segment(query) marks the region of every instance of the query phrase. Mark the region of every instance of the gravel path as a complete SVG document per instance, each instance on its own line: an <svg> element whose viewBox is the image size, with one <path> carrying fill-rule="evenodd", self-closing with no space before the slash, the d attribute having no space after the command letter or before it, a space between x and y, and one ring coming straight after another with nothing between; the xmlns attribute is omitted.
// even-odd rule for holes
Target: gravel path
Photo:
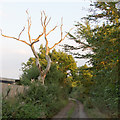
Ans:
<svg viewBox="0 0 120 120"><path fill-rule="evenodd" d="M54 118L62 118L60 119L65 118L88 118L85 112L84 113L84 108L82 103L74 99L71 99L70 97L69 103L66 105L68 106L66 106L56 115L51 119L54 120ZM69 117L69 115L70 111L71 113Z"/></svg>

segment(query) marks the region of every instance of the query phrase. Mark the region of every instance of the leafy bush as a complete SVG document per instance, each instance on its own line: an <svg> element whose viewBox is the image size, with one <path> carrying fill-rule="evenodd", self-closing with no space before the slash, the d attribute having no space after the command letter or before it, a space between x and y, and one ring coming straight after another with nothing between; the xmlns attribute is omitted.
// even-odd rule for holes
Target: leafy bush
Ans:
<svg viewBox="0 0 120 120"><path fill-rule="evenodd" d="M57 69L57 64L53 63L52 62L50 70L47 75L46 78L45 82L47 83L45 84L49 84L53 83L58 84L62 84L63 81L65 76L63 72Z"/></svg>
<svg viewBox="0 0 120 120"><path fill-rule="evenodd" d="M90 92L91 99L93 104L95 104L102 112L103 110L103 105L104 107L104 112L105 112L109 113L113 118L118 112L118 91L119 87L118 80L118 67L116 66L113 67L108 69L103 69L97 73L97 75L93 78L96 79L96 83L95 84L92 88ZM102 82L101 80L102 78ZM101 104L98 104L99 103Z"/></svg>
<svg viewBox="0 0 120 120"><path fill-rule="evenodd" d="M26 69L24 70L22 75L20 79L20 84L26 85L30 85L31 83L31 79L37 79L38 75L39 77L39 72L38 68L34 65L28 69Z"/></svg>
<svg viewBox="0 0 120 120"><path fill-rule="evenodd" d="M59 86L55 84L50 84L47 86L42 86L39 82L35 82L29 86L29 89L24 95L22 94L21 93L13 103L13 100L3 100L3 104L2 102L3 108L3 118L40 118L44 117L45 118L49 118L53 116L55 114L64 106L66 102L63 102L67 100L66 97L63 97L67 94L65 94L63 89Z"/></svg>
<svg viewBox="0 0 120 120"><path fill-rule="evenodd" d="M42 111L42 107L37 105L35 105L31 103L25 103L21 101L17 101L13 103L8 102L10 101L4 100L3 101L2 106L3 104L2 110L2 114L3 112L2 117L5 118L39 118L41 115Z"/></svg>

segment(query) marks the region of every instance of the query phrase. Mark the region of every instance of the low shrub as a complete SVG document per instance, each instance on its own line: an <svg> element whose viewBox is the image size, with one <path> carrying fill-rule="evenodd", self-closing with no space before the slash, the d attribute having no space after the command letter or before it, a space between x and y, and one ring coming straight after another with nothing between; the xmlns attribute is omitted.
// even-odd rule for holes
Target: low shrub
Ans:
<svg viewBox="0 0 120 120"><path fill-rule="evenodd" d="M3 115L2 113L3 118L50 118L55 114L64 106L66 102L64 101L67 101L66 97L63 97L64 91L61 87L55 84L53 84L46 86L41 85L39 82L35 82L29 86L29 90L23 95L24 94L19 94L19 96L17 96L17 98L14 102L9 100L3 100L2 107L3 105Z"/></svg>

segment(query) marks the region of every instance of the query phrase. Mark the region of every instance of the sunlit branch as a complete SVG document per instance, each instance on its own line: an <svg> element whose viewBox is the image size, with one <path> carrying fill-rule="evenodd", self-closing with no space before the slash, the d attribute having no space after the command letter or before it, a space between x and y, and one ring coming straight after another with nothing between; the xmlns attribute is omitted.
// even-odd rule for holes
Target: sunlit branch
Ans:
<svg viewBox="0 0 120 120"><path fill-rule="evenodd" d="M60 43L66 38L69 33L73 28L70 29L69 32L62 38L62 31L61 31L61 38L60 41L54 44L53 47L50 48L50 50L53 49L57 45ZM61 30L63 30L61 29Z"/></svg>
<svg viewBox="0 0 120 120"><path fill-rule="evenodd" d="M31 22L31 16L30 18L29 14L27 9L26 12L28 16L28 21L27 19L28 23L28 35L30 43L31 43L31 38L30 34Z"/></svg>
<svg viewBox="0 0 120 120"><path fill-rule="evenodd" d="M36 39L31 39L35 41L34 42L38 41L41 36L42 38L43 33L39 35Z"/></svg>
<svg viewBox="0 0 120 120"><path fill-rule="evenodd" d="M57 25L47 33L46 36L48 35L57 28Z"/></svg>
<svg viewBox="0 0 120 120"><path fill-rule="evenodd" d="M23 40L21 40L18 38L9 36L2 34L2 30L0 30L1 32L1 34L3 37L15 39L19 41L23 42L28 45L30 46L30 44Z"/></svg>

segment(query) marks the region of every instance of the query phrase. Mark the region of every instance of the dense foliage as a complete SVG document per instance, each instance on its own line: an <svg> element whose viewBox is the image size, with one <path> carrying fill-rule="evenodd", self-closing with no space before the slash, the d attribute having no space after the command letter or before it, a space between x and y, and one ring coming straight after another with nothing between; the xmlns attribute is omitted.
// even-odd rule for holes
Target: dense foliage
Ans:
<svg viewBox="0 0 120 120"><path fill-rule="evenodd" d="M82 18L85 22L84 23L80 22L77 22L75 26L76 26L76 31L74 35L70 34L69 35L71 40L74 40L78 45L77 47L68 45L65 45L66 52L68 50L77 50L81 49L85 52L83 54L72 52L75 57L78 58L88 58L90 63L92 67L88 69L91 70L92 76L91 80L93 84L88 84L88 82L87 82L85 87L84 85L84 88L88 88L88 92L89 94L86 99L90 98L90 102L95 106L96 106L101 110L99 111L105 112L111 116L112 117L116 117L118 113L118 96L119 90L118 75L119 71L118 67L119 63L119 53L118 53L120 46L119 42L120 34L120 9L115 6L119 3L117 2L97 2L92 5L93 8L94 6L94 12L86 17ZM86 77L84 80L84 75L81 74L80 81L82 82L86 82ZM88 85L89 87L86 86Z"/></svg>

